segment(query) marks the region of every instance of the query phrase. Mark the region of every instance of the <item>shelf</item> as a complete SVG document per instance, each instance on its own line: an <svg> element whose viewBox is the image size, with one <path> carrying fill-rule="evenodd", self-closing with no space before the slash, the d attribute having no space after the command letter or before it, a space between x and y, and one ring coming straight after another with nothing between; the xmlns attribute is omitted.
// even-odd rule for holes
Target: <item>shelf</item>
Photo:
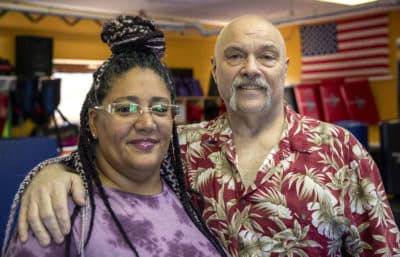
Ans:
<svg viewBox="0 0 400 257"><path fill-rule="evenodd" d="M182 110L182 115L177 118L177 124L184 124L195 123L207 120L210 120L222 114L225 110L224 104L221 98L217 96L178 96L176 100L176 104L181 106Z"/></svg>

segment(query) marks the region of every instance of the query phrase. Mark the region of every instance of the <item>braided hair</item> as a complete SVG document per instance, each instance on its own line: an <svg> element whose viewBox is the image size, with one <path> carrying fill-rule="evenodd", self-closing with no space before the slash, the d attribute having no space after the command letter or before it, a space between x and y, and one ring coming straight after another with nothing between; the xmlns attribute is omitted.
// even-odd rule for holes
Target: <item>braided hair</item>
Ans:
<svg viewBox="0 0 400 257"><path fill-rule="evenodd" d="M90 205L90 222L85 244L87 244L92 232L95 209L93 190L96 186L100 196L122 236L135 255L139 256L137 251L132 243L128 238L127 234L113 210L110 204L95 167L95 151L96 141L91 134L89 126L88 110L101 103L111 88L113 79L136 67L151 69L163 79L170 93L172 104L175 100L175 90L172 78L170 73L160 59L164 54L165 50L165 41L163 33L157 29L153 22L138 17L128 16L118 16L116 19L109 21L104 24L101 36L102 41L108 44L113 54L97 69L93 76L93 83L84 101L80 115L80 133L78 147L78 152L82 167L79 172L84 182L84 185ZM65 256L70 256L71 237L70 233L66 239L66 246ZM170 149L180 149L177 140L172 140L170 144ZM71 217L71 223L73 223L79 211L79 207L76 207ZM174 133L174 137L176 137L176 127L175 123L173 127ZM179 157L168 160L175 163L175 159L179 159ZM182 172L182 166L179 171Z"/></svg>

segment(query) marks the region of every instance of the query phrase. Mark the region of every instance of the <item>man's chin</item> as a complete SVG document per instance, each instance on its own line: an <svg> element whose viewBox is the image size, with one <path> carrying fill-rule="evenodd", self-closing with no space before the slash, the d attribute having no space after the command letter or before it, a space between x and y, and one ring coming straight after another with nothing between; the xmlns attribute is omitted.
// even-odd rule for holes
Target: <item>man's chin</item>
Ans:
<svg viewBox="0 0 400 257"><path fill-rule="evenodd" d="M262 104L264 105L252 105L246 104L248 105L237 105L235 109L232 109L235 111L244 113L249 114L256 114L265 113L269 111L270 107L270 105Z"/></svg>

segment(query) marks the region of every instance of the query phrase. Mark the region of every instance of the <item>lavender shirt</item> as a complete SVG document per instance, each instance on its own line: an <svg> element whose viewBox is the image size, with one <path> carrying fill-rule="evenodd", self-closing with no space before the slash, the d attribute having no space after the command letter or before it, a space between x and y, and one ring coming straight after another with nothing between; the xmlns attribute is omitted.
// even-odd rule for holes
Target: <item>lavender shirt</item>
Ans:
<svg viewBox="0 0 400 257"><path fill-rule="evenodd" d="M164 183L163 192L157 195L149 196L137 195L108 188L105 189L112 207L131 241L135 247L140 257L176 257L180 256L195 257L203 257L219 256L217 251L207 239L194 225L182 207L180 202L168 186ZM98 194L95 192L96 211L92 235L85 251L85 257L100 257L104 256L121 257L129 257L136 256L126 243ZM60 245L53 243L48 247L41 247L31 233L28 241L22 245L15 234L9 246L6 257L45 257L64 256L65 247L64 243ZM78 241L80 229L80 214L73 226L73 236ZM71 256L77 256L77 242L73 241L71 245ZM70 211L74 206L70 199Z"/></svg>

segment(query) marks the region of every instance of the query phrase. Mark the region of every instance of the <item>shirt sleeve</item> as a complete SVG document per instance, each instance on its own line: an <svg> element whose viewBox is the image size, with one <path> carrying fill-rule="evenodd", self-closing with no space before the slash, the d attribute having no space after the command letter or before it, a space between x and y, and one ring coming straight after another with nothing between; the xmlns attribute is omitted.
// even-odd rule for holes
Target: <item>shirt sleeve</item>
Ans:
<svg viewBox="0 0 400 257"><path fill-rule="evenodd" d="M351 241L354 236L358 234L367 250L365 256L397 256L400 252L400 234L390 207L381 177L379 169L369 153L358 142L352 145L351 154L353 159L350 163L350 168L351 172L350 179L349 207L352 214L351 229L346 237L346 241ZM350 252L355 253L356 249L348 249Z"/></svg>
<svg viewBox="0 0 400 257"><path fill-rule="evenodd" d="M47 247L42 247L35 238L32 233L30 233L27 242L23 243L20 241L17 235L17 232L15 232L9 244L6 252L5 257L41 257L60 256L64 256L65 247L65 243L57 244L53 242Z"/></svg>

